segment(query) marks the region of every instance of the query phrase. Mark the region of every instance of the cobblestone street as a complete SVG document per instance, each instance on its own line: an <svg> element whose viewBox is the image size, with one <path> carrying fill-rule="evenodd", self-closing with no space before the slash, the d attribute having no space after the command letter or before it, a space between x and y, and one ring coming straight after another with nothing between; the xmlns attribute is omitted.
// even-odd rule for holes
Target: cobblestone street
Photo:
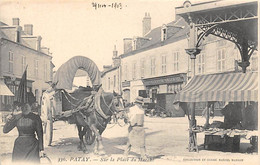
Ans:
<svg viewBox="0 0 260 165"><path fill-rule="evenodd" d="M255 154L242 153L250 146L249 141L245 139L241 139L240 150L241 153L236 153L204 150L202 145L204 141L204 133L198 134L199 153L192 153L188 151L188 120L186 117L178 118L157 118L145 117L146 141L147 152L152 159L149 163L173 162L178 163L185 163L189 164L193 162L201 163L218 162L222 161L223 164L228 162L243 163L250 163L259 157ZM110 123L103 134L103 141L107 155L106 157L97 156L93 154L93 145L87 147L89 153L85 154L81 151L78 151L77 148L79 141L77 134L77 130L74 125L70 125L62 121L54 122L54 136L52 146L45 147L45 152L52 161L53 164L70 163L82 164L89 161L98 163L113 162L120 163L125 162L132 163L141 161L138 159L139 153L138 149L133 148L128 160L123 157L123 153L127 140L127 126L121 127ZM3 160L2 164L8 164L11 160L11 154L14 141L17 135L17 130L15 129L8 134L3 134L1 129L0 141L1 147L1 160ZM199 116L197 118L199 125L203 125L205 119ZM216 117L209 120L224 120L220 117Z"/></svg>

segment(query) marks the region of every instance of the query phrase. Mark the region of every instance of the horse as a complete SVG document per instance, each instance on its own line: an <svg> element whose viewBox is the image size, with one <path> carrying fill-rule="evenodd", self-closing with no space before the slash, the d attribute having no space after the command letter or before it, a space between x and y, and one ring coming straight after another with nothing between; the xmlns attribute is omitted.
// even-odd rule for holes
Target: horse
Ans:
<svg viewBox="0 0 260 165"><path fill-rule="evenodd" d="M86 146L83 138L86 133L91 138L90 134L94 133L95 146L94 147L94 153L100 155L105 155L104 149L101 136L107 125L111 119L111 116L123 111L124 111L122 97L114 92L112 93L102 91L100 97L100 108L102 112L98 111L94 105L86 109L82 109L81 111L74 113L70 116L66 118L60 120L66 120L72 124L76 124L78 130L78 134L80 141L78 149L83 151L85 154L87 151ZM82 87L72 93L69 93L62 89L59 89L62 94L62 111L74 109L79 105L84 98L90 97L93 91ZM57 92L57 90L53 89Z"/></svg>

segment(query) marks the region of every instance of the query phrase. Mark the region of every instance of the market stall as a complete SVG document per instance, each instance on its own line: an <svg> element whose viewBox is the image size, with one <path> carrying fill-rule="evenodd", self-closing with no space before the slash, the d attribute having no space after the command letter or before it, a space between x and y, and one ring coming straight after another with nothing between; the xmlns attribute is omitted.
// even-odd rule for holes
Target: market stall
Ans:
<svg viewBox="0 0 260 165"><path fill-rule="evenodd" d="M190 121L189 113L190 109L198 102L207 102L208 104L205 110L207 120L204 126L197 126L195 121L195 125L190 128L191 136L196 146L195 150L198 150L196 139L196 133L204 133L205 135L204 147L209 150L214 143L219 144L220 150L227 151L238 151L239 149L240 138L246 138L251 140L251 144L255 147L257 146L257 138L258 133L257 129L258 111L258 72L251 72L249 73L225 73L202 75L197 75L192 78L182 91L177 94L175 102L179 102L186 103L188 117ZM215 102L227 102L226 106L221 111L224 116L224 122L220 122L208 123L209 118L209 114L212 109ZM190 117L195 117L195 115Z"/></svg>

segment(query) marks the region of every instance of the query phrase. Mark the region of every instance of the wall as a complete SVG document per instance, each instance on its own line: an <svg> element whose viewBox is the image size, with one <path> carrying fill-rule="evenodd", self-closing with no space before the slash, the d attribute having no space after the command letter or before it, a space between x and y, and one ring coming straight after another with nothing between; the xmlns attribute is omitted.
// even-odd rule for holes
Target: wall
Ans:
<svg viewBox="0 0 260 165"><path fill-rule="evenodd" d="M122 78L123 82L125 80L130 81L128 80L133 80L133 63L136 62L136 79L140 79L141 77L141 61L143 58L145 63L144 72L144 77L142 78L148 78L167 75L180 73L187 72L188 60L188 56L185 51L184 49L187 48L187 40L185 39L177 42L173 43L157 48L152 49L142 52L136 54L131 56L126 57L121 59L122 65ZM178 71L174 71L173 61L174 61L173 57L173 53L178 51L180 52L179 59L179 69ZM155 74L151 76L151 58L154 57L156 62L155 70ZM166 62L166 73L162 73L162 56L165 55L167 59ZM127 66L127 72L125 69L126 64Z"/></svg>
<svg viewBox="0 0 260 165"><path fill-rule="evenodd" d="M180 73L187 73L188 69L188 60L189 58L184 49L188 47L187 43L188 45L187 39L185 39L159 47L150 49L151 50L144 51L131 56L127 56L127 57L121 59L122 69L122 82L126 80L127 81L131 81L130 92L130 101L132 101L136 98L138 94L138 90L144 90L145 86L144 85L140 83L142 78L151 78L154 77L163 76ZM179 68L176 72L174 69L174 52L179 52L179 56L178 63ZM166 72L162 72L162 56L166 56ZM151 58L155 58L155 74L151 74ZM142 59L144 62L144 76L142 77L141 74L141 63ZM135 71L136 71L135 77L133 77L133 63L136 63L136 67ZM138 85L134 85L133 83L135 83L138 82ZM127 65L127 69L126 71L126 67Z"/></svg>
<svg viewBox="0 0 260 165"><path fill-rule="evenodd" d="M104 75L103 73L101 80L102 78L102 86L105 92L111 92L116 91L114 92L120 93L120 85L119 68L115 68L117 69L114 69L105 73ZM114 75L116 80L115 85L114 83ZM109 82L109 78L110 80L110 85Z"/></svg>
<svg viewBox="0 0 260 165"><path fill-rule="evenodd" d="M46 82L51 80L51 61L52 57L36 51L16 43L14 43L4 39L2 39L1 52L1 71L4 77L5 76L14 76L18 78L21 78L24 71L24 69L22 65L22 56L26 57L26 65L24 66L28 65L27 74L27 79L30 80L34 81L32 85L32 91L35 95L35 90L38 90L38 96L37 101L40 101L40 97L42 93L42 90L46 90L49 86ZM9 51L13 52L13 73L9 73ZM38 76L35 75L35 60L38 60ZM46 66L46 70L44 69Z"/></svg>

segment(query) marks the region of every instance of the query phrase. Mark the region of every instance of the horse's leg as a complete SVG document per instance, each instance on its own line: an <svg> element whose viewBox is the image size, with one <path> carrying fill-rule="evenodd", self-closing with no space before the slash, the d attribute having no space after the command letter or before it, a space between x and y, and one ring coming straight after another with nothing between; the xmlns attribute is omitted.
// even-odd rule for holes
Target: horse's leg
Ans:
<svg viewBox="0 0 260 165"><path fill-rule="evenodd" d="M85 126L82 131L82 126L78 125L77 126L78 130L78 134L80 141L80 145L79 143L78 149L79 151L83 151L85 154L87 151L86 146L83 140L83 137L86 133L86 131Z"/></svg>
<svg viewBox="0 0 260 165"><path fill-rule="evenodd" d="M95 133L96 137L96 140L97 144L96 142L97 147L96 145L97 149L97 153L100 155L105 155L104 147L102 143L102 138L98 130L95 126L96 125L91 125L90 129Z"/></svg>
<svg viewBox="0 0 260 165"><path fill-rule="evenodd" d="M83 137L81 137L81 133L82 127L81 126L77 124L76 127L77 125L79 140L80 138L80 142L78 146L78 150L81 151L82 151L82 145Z"/></svg>
<svg viewBox="0 0 260 165"><path fill-rule="evenodd" d="M98 146L99 148L97 137L95 140L94 150L94 154L98 155Z"/></svg>
<svg viewBox="0 0 260 165"><path fill-rule="evenodd" d="M80 141L81 139L82 148L84 153L88 153L87 152L86 146L83 139L84 135L86 135L86 129L88 128L84 127L83 128L83 129L81 133L81 137Z"/></svg>

